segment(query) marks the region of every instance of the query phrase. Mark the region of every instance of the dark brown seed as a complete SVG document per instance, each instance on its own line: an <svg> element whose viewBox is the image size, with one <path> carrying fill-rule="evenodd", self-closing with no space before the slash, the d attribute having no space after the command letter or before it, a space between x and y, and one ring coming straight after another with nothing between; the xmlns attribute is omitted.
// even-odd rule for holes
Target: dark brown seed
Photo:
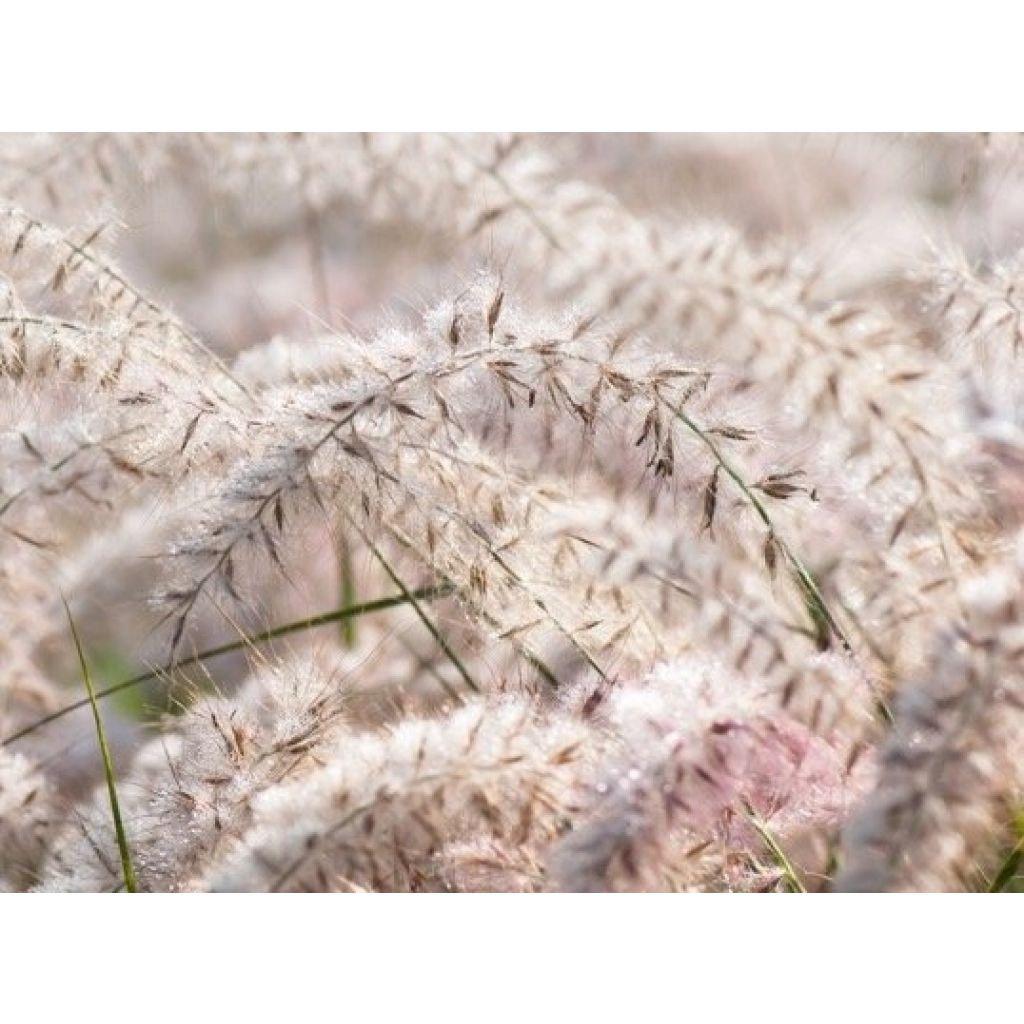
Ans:
<svg viewBox="0 0 1024 1024"><path fill-rule="evenodd" d="M771 578L775 578L777 563L777 541L773 531L769 530L765 541L764 552L764 556L765 564Z"/></svg>
<svg viewBox="0 0 1024 1024"><path fill-rule="evenodd" d="M718 483L720 468L717 464L704 490L702 531L712 532L713 523L717 504Z"/></svg>
<svg viewBox="0 0 1024 1024"><path fill-rule="evenodd" d="M499 289L494 298L487 313L487 325L489 338L493 339L494 330L499 318L501 312L504 296L503 290Z"/></svg>

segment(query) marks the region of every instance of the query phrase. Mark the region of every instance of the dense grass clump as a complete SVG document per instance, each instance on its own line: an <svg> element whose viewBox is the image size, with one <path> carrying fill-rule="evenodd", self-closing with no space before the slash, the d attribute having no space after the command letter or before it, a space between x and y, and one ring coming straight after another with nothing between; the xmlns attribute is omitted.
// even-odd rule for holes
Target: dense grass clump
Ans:
<svg viewBox="0 0 1024 1024"><path fill-rule="evenodd" d="M1018 885L1024 772L1024 434L1020 421L1024 149L1002 137L117 136L0 137L0 889L65 891L244 890L777 891L1011 889Z"/></svg>

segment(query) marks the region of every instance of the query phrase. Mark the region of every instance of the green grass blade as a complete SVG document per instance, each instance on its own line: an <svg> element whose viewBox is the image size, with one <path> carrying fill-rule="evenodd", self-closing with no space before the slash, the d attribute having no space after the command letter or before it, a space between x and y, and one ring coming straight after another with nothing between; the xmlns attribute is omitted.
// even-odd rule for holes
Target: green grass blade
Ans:
<svg viewBox="0 0 1024 1024"><path fill-rule="evenodd" d="M764 842L773 859L782 872L791 890L797 893L806 893L807 891L789 858L768 826L756 813L753 808L748 802L744 801L744 806L748 820Z"/></svg>
<svg viewBox="0 0 1024 1024"><path fill-rule="evenodd" d="M134 869L121 814L112 759L107 741L89 668L73 618L70 608L62 594L64 605L77 653L90 705L92 709L99 747L103 763L110 805L122 867L124 887L130 894L138 891Z"/></svg>
<svg viewBox="0 0 1024 1024"><path fill-rule="evenodd" d="M800 590L805 602L815 636L820 638L824 629L826 637L830 631L848 654L853 654L852 646L829 607L818 585L811 574L786 541L776 530L766 507L727 458L712 437L688 415L680 409L666 402L668 409L693 433L700 439L709 450L721 468L734 483L766 527L772 532Z"/></svg>
<svg viewBox="0 0 1024 1024"><path fill-rule="evenodd" d="M399 588L439 647L458 672L469 689L475 693L480 693L481 689L470 674L461 660L449 644L444 636L422 608L414 592L409 589L387 560L381 550L359 526L353 522L364 542L395 585Z"/></svg>
<svg viewBox="0 0 1024 1024"><path fill-rule="evenodd" d="M1017 815L1014 831L1019 838L1006 856L992 881L987 887L987 891L991 893L1003 892L1017 875L1021 862L1024 857L1024 813Z"/></svg>
<svg viewBox="0 0 1024 1024"><path fill-rule="evenodd" d="M338 542L338 559L340 582L340 591L341 607L347 607L355 605L357 601L357 594L351 545L343 532ZM343 646L348 649L354 649L357 644L357 618L353 616L348 616L341 620L341 635Z"/></svg>
<svg viewBox="0 0 1024 1024"><path fill-rule="evenodd" d="M409 596L403 593L337 609L308 618L281 625L260 633L244 635L241 639L208 649L160 668L148 671L95 692L97 701L158 678L218 656L267 642L291 634L409 603ZM0 747L16 742L51 723L90 704L89 697L69 704L36 720L20 730L0 740ZM411 596L420 601L432 600L450 594L453 588L449 586L434 586L413 591Z"/></svg>

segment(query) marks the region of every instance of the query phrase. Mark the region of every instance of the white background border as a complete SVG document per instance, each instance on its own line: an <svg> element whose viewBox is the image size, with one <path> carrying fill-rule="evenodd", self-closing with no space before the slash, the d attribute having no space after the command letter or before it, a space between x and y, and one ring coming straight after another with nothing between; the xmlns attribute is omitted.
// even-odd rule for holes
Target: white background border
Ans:
<svg viewBox="0 0 1024 1024"><path fill-rule="evenodd" d="M629 4L388 2L121 3L7 3L0 15L0 130L225 130L511 130L1011 130L1022 120L1020 16L1004 3L786 2L690 4L633 0ZM1016 1006L1019 953L1010 903L973 897L817 897L806 900L748 897L159 897L142 900L32 895L0 897L0 996L4 1020L242 1021L462 1021L571 1024L593 1021L880 1021L996 1020L1003 1006Z"/></svg>
<svg viewBox="0 0 1024 1024"><path fill-rule="evenodd" d="M1010 900L974 896L820 896L803 899L763 896L212 896L114 897L26 895L0 898L0 965L4 1021L231 1022L472 1022L476 1024L563 1024L680 1022L858 1024L1010 1020L1019 1018L1017 921Z"/></svg>
<svg viewBox="0 0 1024 1024"><path fill-rule="evenodd" d="M755 130L1009 130L1021 124L1022 13L1005 0L973 0L969 3L829 0L569 2L565 0L517 0L513 3L371 0L355 3L338 0L177 0L163 3L115 0L10 0L0 13L3 91L0 95L0 129L100 128L118 130Z"/></svg>

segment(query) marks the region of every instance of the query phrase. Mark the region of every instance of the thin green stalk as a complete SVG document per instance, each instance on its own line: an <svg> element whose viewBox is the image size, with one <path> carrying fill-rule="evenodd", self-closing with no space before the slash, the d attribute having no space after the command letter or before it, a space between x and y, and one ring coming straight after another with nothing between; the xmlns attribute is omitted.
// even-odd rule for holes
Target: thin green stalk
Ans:
<svg viewBox="0 0 1024 1024"><path fill-rule="evenodd" d="M103 725L89 668L71 612L66 599L61 595L74 641L90 705L92 709L97 737L104 768L109 800L122 867L124 886L127 892L134 893L138 891L135 873L121 814L112 760Z"/></svg>
<svg viewBox="0 0 1024 1024"><path fill-rule="evenodd" d="M353 569L351 545L343 531L338 540L338 559L340 582L340 597L342 606L346 607L356 604L357 594ZM354 649L357 645L357 623L355 617L350 616L341 620L341 637L343 646L348 649Z"/></svg>
<svg viewBox="0 0 1024 1024"><path fill-rule="evenodd" d="M806 889L787 855L766 823L762 821L748 802L744 801L744 806L748 820L752 826L759 834L785 878L792 891L798 893L806 893Z"/></svg>
<svg viewBox="0 0 1024 1024"><path fill-rule="evenodd" d="M712 453L721 469L731 478L772 535L790 566L796 582L802 593L815 630L823 623L835 636L848 653L853 654L852 647L828 606L820 589L813 577L785 540L778 533L764 504L728 460L712 437L680 409L665 403L674 415L692 432L699 438Z"/></svg>
<svg viewBox="0 0 1024 1024"><path fill-rule="evenodd" d="M180 659L161 668L151 670L96 692L95 696L97 701L122 691L218 656L266 642L291 634L409 603L410 596L417 600L430 600L447 595L452 590L451 586L436 586L420 589L409 595L404 593L338 609L276 627L260 633L245 635L241 639L202 651L185 659ZM90 704L89 698L65 706L50 714L40 718L24 728L4 738L0 743L0 748L21 739L38 729Z"/></svg>
<svg viewBox="0 0 1024 1024"><path fill-rule="evenodd" d="M379 548L365 532L350 518L349 520L392 581L401 591L411 605L425 627L467 685L475 693L480 693L481 689L469 673L462 661L451 647L444 636L421 607L414 592L410 591L404 582L391 566Z"/></svg>

